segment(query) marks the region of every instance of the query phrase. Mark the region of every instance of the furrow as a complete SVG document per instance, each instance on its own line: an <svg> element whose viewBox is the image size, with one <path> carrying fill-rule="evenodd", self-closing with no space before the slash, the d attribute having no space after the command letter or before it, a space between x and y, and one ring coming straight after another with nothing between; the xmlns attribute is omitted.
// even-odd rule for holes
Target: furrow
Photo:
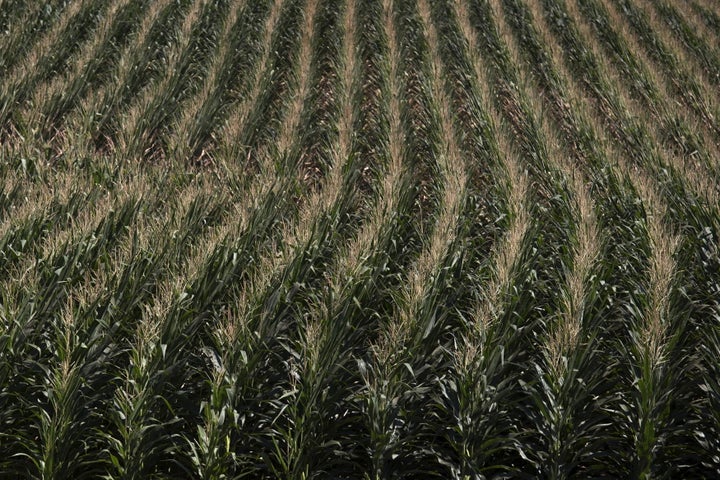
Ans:
<svg viewBox="0 0 720 480"><path fill-rule="evenodd" d="M396 259L388 267L377 269L392 259L392 253L383 251L403 235L403 221L415 199L406 193L413 179L409 165L413 146L409 137L411 133L403 117L406 113L407 101L403 94L406 88L402 44L396 22L397 14L395 1L385 1L377 7L376 14L380 16L381 24L387 43L386 57L387 99L389 130L387 150L389 163L380 183L380 188L374 210L367 224L350 247L350 258L359 258L376 244L377 251L368 258L371 263L370 278L383 276L392 281L390 275L396 275L400 262ZM399 453L398 443L386 435L392 427L392 413L388 407L393 397L382 397L382 377L390 381L384 393L397 393L398 385L383 373L395 370L391 364L385 365L378 363L378 347L371 347L370 351L358 351L359 379L365 386L364 391L354 393L356 404L352 408L356 413L360 428L366 432L364 442L366 446L363 461L371 478L386 478L392 471L391 452ZM391 315L396 306L395 296L388 298L389 289L377 298L385 300L371 305L357 305L368 314L377 315L377 321L382 321L385 315ZM382 337L389 327L378 323L372 324L369 340ZM397 288L394 281L387 288ZM368 297L360 296L367 301L373 301Z"/></svg>
<svg viewBox="0 0 720 480"><path fill-rule="evenodd" d="M708 42L717 46L720 42L720 12L714 10L712 6L701 0L697 0L692 3L692 10L698 24L703 24L706 32L707 32L706 36L709 37Z"/></svg>
<svg viewBox="0 0 720 480"><path fill-rule="evenodd" d="M703 9L700 3L696 1L691 1L687 9L680 10L676 9L677 14L684 18L686 24L702 38L702 43L707 46L715 50L715 55L717 58L720 36L720 32L717 31L720 26L720 16L715 11L708 9Z"/></svg>
<svg viewBox="0 0 720 480"><path fill-rule="evenodd" d="M19 403L34 420L26 429L27 434L37 434L41 441L27 453L42 466L43 475L50 477L70 475L79 471L103 475L111 462L100 463L90 455L72 455L73 450L89 445L102 450L104 443L103 437L86 431L81 427L83 417L103 424L105 419L93 418L93 409L102 408L115 368L111 359L119 359L123 350L123 332L130 328L130 322L115 323L120 319L130 320L132 302L139 304L151 289L151 277L158 275L158 263L151 262L163 260L164 248L160 247L155 258L149 253L153 234L175 226L186 241L190 239L177 223L176 212L169 208L154 213L151 208L142 213L132 227L134 233L121 240L116 247L109 244L98 253L100 261L97 268L84 273L84 280L75 285L71 285L65 295L65 302L60 298L52 310L46 311L51 328L43 327L41 337L51 342L53 337L58 348L52 352L44 351L34 360L45 371L45 383L54 387L59 394L48 399L47 403L33 404L22 399ZM197 199L197 190L191 195L186 194L193 188L188 188L180 201L181 212ZM130 290L117 289L116 281L126 288L128 280L139 269L139 275L135 280L135 294ZM144 253L145 263L133 264L139 251ZM127 308L125 318L117 309L120 304ZM25 340L38 344L38 340L31 338ZM44 409L45 415L36 414L40 409ZM169 214L173 215L173 219L164 219ZM83 396L85 401L77 402Z"/></svg>
<svg viewBox="0 0 720 480"><path fill-rule="evenodd" d="M612 58L615 66L626 75L641 79L642 84L636 83L627 87L632 90L648 104L654 117L662 122L659 135L664 144L668 144L685 155L691 157L701 156L706 168L717 170L720 143L715 129L692 108L683 101L681 112L671 101L673 94L668 83L662 80L663 74L647 56L630 31L625 18L620 16L612 6L605 7L602 3L593 1L580 3L586 5L587 17L592 17L592 24Z"/></svg>
<svg viewBox="0 0 720 480"><path fill-rule="evenodd" d="M506 190L505 208L509 219L507 229L494 247L493 252L488 259L488 263L492 265L489 282L481 287L481 296L476 303L474 315L468 324L468 335L472 335L474 341L481 341L487 329L499 319L503 310L502 306L506 303L505 296L513 283L513 273L517 267L525 238L531 228L530 211L529 184L526 171L522 169L521 161L518 155L509 145L509 140L503 131L496 131L500 155L504 163ZM480 86L485 105L490 105L489 81L486 66L481 58L475 31L471 22L471 14L466 3L458 0L454 2L454 11L463 39L467 44L472 71ZM494 127L500 127L504 124L497 116L495 109L490 109ZM463 358L469 352L457 352ZM479 344L473 347L480 348Z"/></svg>
<svg viewBox="0 0 720 480"><path fill-rule="evenodd" d="M325 453L337 441L346 440L346 433L333 430L326 432L325 443L318 437L316 414L319 401L350 422L355 414L344 402L353 393L347 390L346 376L353 374L342 366L354 361L349 353L372 326L366 314L367 302L378 290L377 281L390 273L375 267L374 263L383 252L382 246L389 247L394 228L390 212L382 206L395 200L394 184L401 181L400 159L395 163L397 170L384 184L383 195L376 196L375 208L363 215L361 229L348 248L343 248L327 267L328 288L317 285L324 297L311 296L306 307L301 308L297 315L298 336L293 335L285 342L283 332L275 341L267 326L273 326L264 319L260 331L269 334L269 349L283 347L299 354L283 361L283 367L258 364L257 360L266 354L257 349L244 368L264 368L263 373L253 377L263 381L264 386L242 386L252 396L239 399L241 405L263 405L268 392L256 399L252 391L266 392L273 388L287 392L287 403L274 427L279 435L272 443L285 446L291 454L289 464L276 459L267 468L276 475L302 475L318 461L316 445ZM349 189L362 167L363 175L382 166L371 167L366 161L355 163L355 156L342 160L354 168L346 174L344 189ZM376 21L373 2L364 2L356 7L348 4L348 12L358 16L359 24ZM264 305L276 316L278 297L263 287L259 292ZM357 28L359 49L374 41L377 30ZM364 118L350 118L343 122L345 126L359 125L364 132L374 132L363 128ZM264 415L275 417L275 413L267 412L252 420L262 432ZM374 69L371 62L360 64L371 80ZM348 90L344 97L344 108L357 97ZM339 460L323 464L329 471L345 463ZM337 148L351 147L341 139L349 133L340 132ZM346 17L346 32L356 30L351 17ZM302 256L314 256L315 248L304 247ZM352 65L346 62L345 78L349 81ZM341 172L332 168L327 182ZM354 50L346 43L346 60ZM290 293L297 296L293 291L303 287L295 282ZM327 379L318 376L323 370L329 373ZM320 391L333 392L331 396L319 395ZM242 452L252 447L245 441ZM320 224L314 230L321 231L324 227ZM254 323L244 328L253 330ZM344 444L340 448L353 448Z"/></svg>
<svg viewBox="0 0 720 480"><path fill-rule="evenodd" d="M654 43L645 45L663 56L663 63L669 75L675 75L687 88L691 88L690 93L701 95L701 101L705 101L714 107L712 111L715 119L719 119L717 106L720 101L717 94L717 87L713 88L706 71L696 58L685 48L683 37L671 29L660 16L654 5L646 3L642 0L638 0L628 5L624 1L619 4L628 12L628 18L636 29L642 29L641 35L654 37Z"/></svg>
<svg viewBox="0 0 720 480"><path fill-rule="evenodd" d="M259 96L263 85L263 80L269 70L273 51L272 44L277 25L286 7L284 1L279 0L274 2L265 22L262 36L260 41L259 56L255 63L258 68L251 69L243 82L236 87L237 91L234 103L229 107L228 120L216 135L214 144L208 140L208 144L205 149L205 155L219 162L237 161L244 148L238 145L237 140L244 128L244 124L252 106Z"/></svg>
<svg viewBox="0 0 720 480"><path fill-rule="evenodd" d="M24 7L1 17L4 25L0 27L2 41L0 45L0 80L13 71L17 65L33 47L62 15L63 10L66 6L65 2L55 1L46 3L33 2L29 7L27 2L17 2Z"/></svg>
<svg viewBox="0 0 720 480"><path fill-rule="evenodd" d="M679 60L673 51L669 49L666 39L653 29L647 18L637 6L626 0L616 0L612 2L606 2L607 10L615 10L615 15L620 17L629 23L631 28L649 57L664 70L663 78L671 91L676 95L704 121L713 131L717 140L720 133L720 115L717 104L705 91L703 86L687 67L683 69L683 64L678 64Z"/></svg>
<svg viewBox="0 0 720 480"><path fill-rule="evenodd" d="M240 288L253 278L253 272L264 266L256 257L267 259L268 245L277 245L283 241L283 232L291 232L299 218L292 201L305 204L304 193L298 190L299 198L292 199L286 193L297 189L298 183L295 172L289 170L284 173L285 177L272 182L278 164L282 159L272 155L263 156L264 165L260 172L264 180L256 184L260 189L250 195L244 208L248 211L242 217L247 219L241 229L234 235L212 241L204 250L206 254L192 263L184 276L193 280L186 285L179 285L174 288L163 288L164 294L148 313L150 325L156 325L152 329L139 331L133 355L139 355L138 359L148 357L156 364L166 365L172 370L185 364L186 382L194 388L204 388L195 374L202 364L203 359L200 355L185 357L183 353L191 351L206 338L204 323L214 310L227 308L230 290ZM125 408L154 408L151 402L138 403L133 401L132 390L119 389L117 393ZM162 428L153 417L143 415L137 419L137 425L146 425L151 428ZM158 391L172 406L181 399L178 393ZM157 346L164 339L173 343L168 347L170 352L159 358ZM140 469L144 461L142 456L126 458L133 469ZM142 378L152 375L152 371L129 370L125 373L130 377L138 375ZM198 403L197 409L185 410L183 415L196 421L200 407ZM182 458L190 464L196 457L184 451ZM147 455L159 455L160 461L165 457L161 452L148 451ZM227 289L218 289L215 281L218 277ZM189 296L177 293L180 287L184 292L191 292ZM183 436L190 436L188 431L183 431ZM183 332L196 332L186 336ZM314 20L310 16L307 25Z"/></svg>
<svg viewBox="0 0 720 480"><path fill-rule="evenodd" d="M198 89L198 85L205 80L206 63L215 43L220 40L217 35L224 22L217 20L224 17L231 2L229 0L220 2L196 2L185 19L179 33L177 41L167 55L166 66L162 76L156 83L149 85L122 119L122 129L117 135L118 155L121 159L139 160L144 159L166 159L168 153L166 132L185 98Z"/></svg>
<svg viewBox="0 0 720 480"><path fill-rule="evenodd" d="M59 12L56 22L48 30L46 35L31 49L27 53L25 57L25 62L17 68L6 71L5 74L10 74L10 78L3 79L3 85L4 89L8 89L8 83L18 83L39 69L48 51L56 45L73 20L77 19L78 14L82 12L83 5L89 3L80 1L69 4L68 7Z"/></svg>
<svg viewBox="0 0 720 480"><path fill-rule="evenodd" d="M13 21L21 17L26 10L27 6L26 2L15 0L2 0L0 3L0 31L5 32L8 30Z"/></svg>
<svg viewBox="0 0 720 480"><path fill-rule="evenodd" d="M494 66L481 45L486 27L477 22L475 6L459 1L454 1L451 10L439 11L438 18L454 18L461 41L467 45L470 74L476 81L473 89L477 89L493 121L491 131L498 144L503 173L503 186L499 194L503 199L504 230L496 242L490 245L490 254L483 260L474 279L477 283L472 292L474 300L466 314L466 321L451 352L450 381L445 384L440 397L454 430L462 432L459 436L451 435L450 445L456 456L454 468L463 475L479 475L493 464L502 471L510 468L507 461L515 446L512 412L516 404L517 394L505 379L515 375L504 360L504 345L518 343L520 336L510 331L517 320L509 313L519 307L518 298L513 294L522 284L520 273L527 267L529 259L527 248L533 237L532 194L527 170L523 167L523 156L513 143L507 124L494 104L491 73ZM488 415L494 404L500 406L498 412Z"/></svg>
<svg viewBox="0 0 720 480"><path fill-rule="evenodd" d="M232 51L237 48L231 37L239 21L246 21L240 17L247 5L246 0L239 0L230 3L226 11L219 12L222 19L222 29L216 33L216 38L208 40L205 51L201 49L199 40L195 46L188 46L192 50L200 50L197 54L199 60L210 56L209 64L203 65L206 61L198 62L200 66L195 72L188 75L189 79L198 82L198 85L179 90L182 94L171 95L170 100L175 102L175 108L178 112L173 115L168 115L162 125L162 142L167 155L175 161L187 164L189 159L186 149L192 147L190 140L182 136L187 132L192 130L191 121L198 121L199 109L211 100L210 95L214 87L226 88L226 84L219 87L218 83L228 62L228 56L236 52ZM205 29L214 23L211 19L202 27ZM169 100L162 103L162 109L168 109ZM168 90L161 87L161 91Z"/></svg>
<svg viewBox="0 0 720 480"><path fill-rule="evenodd" d="M635 179L634 186L645 209L644 227L647 231L649 255L644 280L630 294L630 310L633 314L628 325L629 345L618 352L621 359L633 359L632 368L624 373L625 383L619 387L620 409L630 408L631 415L613 415L613 422L622 438L633 439L620 450L627 453L628 464L618 467L630 469L643 479L682 463L684 458L693 458L693 442L681 441L685 448L664 450L664 438L690 438L689 423L674 421L671 414L658 414L658 408L673 408L664 404L668 385L688 374L685 367L688 363L687 350L696 340L686 337L686 322L690 312L683 314L673 313L671 306L677 305L681 295L676 286L682 276L674 259L680 244L674 220L665 202L677 200L672 193L660 190L661 186L656 179L647 176L643 166L624 145L616 145L605 137L604 141L618 162L618 167L625 177ZM677 388L675 394L689 402L692 394L690 390ZM562 8L560 2L553 2L545 12L554 15ZM569 21L564 34L576 32ZM666 357L674 358L671 364L663 362ZM685 244L684 248L693 249L697 247ZM545 36L548 41L554 41L550 36ZM603 120L596 117L599 126ZM602 110L596 113L602 117Z"/></svg>
<svg viewBox="0 0 720 480"><path fill-rule="evenodd" d="M172 405L176 414L195 424L200 413L200 405L189 406L182 402L183 392L165 389L166 383L185 379L198 402L204 386L197 384L193 374L201 368L204 357L199 347L205 323L209 321L214 311L220 310L232 292L253 270L253 260L263 242L272 241L282 216L289 204L280 197L278 183L270 168L265 174L246 185L242 191L234 192L238 201L230 206L219 224L196 242L188 253L179 258L179 265L157 285L152 300L142 305L142 321L137 322L131 345L126 354L129 362L122 363L113 386L112 403L118 415L110 416L106 441L110 450L118 459L111 471L118 475L131 475L140 479L163 465L181 465L185 471L193 468L191 455L180 445L165 441L148 443L146 435L136 436L135 431L159 432L168 429L189 439L190 424L176 424L165 406Z"/></svg>
<svg viewBox="0 0 720 480"><path fill-rule="evenodd" d="M11 76L5 79L0 90L0 128L5 136L8 132L18 134L22 137L32 134L33 125L25 125L17 116L15 109L27 102L36 87L62 73L66 70L68 62L94 31L99 18L109 5L91 0L86 0L73 3L64 11L62 19L57 23L43 40L37 44L26 60Z"/></svg>
<svg viewBox="0 0 720 480"><path fill-rule="evenodd" d="M694 193L711 205L717 204L719 191L712 178L717 177L719 164L707 154L693 137L693 133L679 117L671 117L670 112L654 83L639 68L631 71L613 70L604 57L594 46L592 34L582 20L583 16L578 11L574 2L568 2L568 11L578 27L579 39L598 60L598 64L606 74L609 84L615 89L619 103L626 107L628 116L637 119L648 117L656 121L645 125L649 143L658 146L668 145L664 139L671 135L678 142L675 147L667 146L658 152L666 163L671 165L683 178L683 183L689 184ZM647 84L648 100L641 106L627 93L623 94L621 87L628 85L623 79L629 76L635 78L642 78ZM636 59L632 55L627 51L627 63L637 65ZM693 156L705 158L705 165L699 164L701 162L694 161ZM681 152L689 152L687 156ZM649 116L648 108L652 112ZM686 130L688 135L683 135Z"/></svg>
<svg viewBox="0 0 720 480"><path fill-rule="evenodd" d="M645 262L643 233L636 226L636 219L641 213L634 205L636 197L632 189L617 178L605 145L601 143L587 110L572 83L558 69L561 64L557 49L552 50L552 54L544 47L539 32L534 28L531 12L518 2L506 1L503 9L495 2L493 8L495 12L505 11L505 15L498 14L496 18L502 19L506 16L513 29L512 33L503 27L498 28L511 50L519 50L526 58L541 65L533 85L538 92L545 92L541 97L553 115L553 119L562 135L564 145L588 179L592 179L594 193L601 207L602 230L606 232L609 239L602 257L606 260L613 258L617 262L607 266L601 279L613 287L602 289L601 295L606 305L623 305L627 300L627 291L633 287L633 282L644 268ZM620 315L623 309L608 308L608 316ZM608 335L616 330L608 327Z"/></svg>
<svg viewBox="0 0 720 480"><path fill-rule="evenodd" d="M282 37L277 34L278 29L286 28L290 23L295 30L298 26L294 21L297 14L290 0L276 1L265 23L265 28L261 43L262 54L256 65L255 73L249 76L247 82L238 89L237 100L228 116L228 120L216 135L216 147L208 146L208 154L222 162L243 162L249 170L257 168L257 160L252 161L258 154L250 149L248 144L242 141L243 136L250 127L249 122L254 111L261 108L260 104L266 90L270 88L270 80L276 72L274 65L279 61L277 56Z"/></svg>
<svg viewBox="0 0 720 480"><path fill-rule="evenodd" d="M353 181L358 174L357 167L339 136L332 133L334 151L323 154L332 159L323 182L302 208L297 223L288 226L278 243L278 255L270 255L259 269L256 277L241 294L247 305L238 315L244 327L257 333L258 338L243 347L250 357L244 368L264 368L263 372L249 371L250 377L241 389L247 393L237 401L257 405L259 415L254 421L259 432L263 432L263 416L275 417L273 435L263 434L258 440L279 445L284 452L282 459L271 454L267 467L273 476L301 476L316 468L317 459L329 454L323 446L327 440L315 437L323 433L316 428L320 419L314 416L323 400L318 394L319 382L333 382L333 377L317 377L319 369L338 370L350 357L340 358L350 320L322 325L316 303L335 258L335 252L350 233L358 193ZM354 97L350 75L355 68L352 58L353 44L346 43L345 82L339 95L344 104L333 108L347 109ZM325 62L317 48L323 48L318 42L313 57L314 78L325 78L338 75L326 69L338 61ZM251 394L254 389L264 392L274 389L287 392L286 401L266 412L263 399L267 394ZM319 4L318 31L329 32L326 21L337 22L328 3ZM258 365L258 359L266 354L263 348L257 349L260 342L269 350L278 351L278 365ZM355 42L347 32L354 32L355 4L346 5L346 42ZM306 176L305 165L299 164L299 174ZM350 117L345 124L345 129L354 122ZM321 154L324 148L321 143L316 147ZM323 334L334 335L332 339L324 338ZM331 41L332 37L324 35L323 40ZM333 408L338 407L327 403L321 404ZM283 347L290 354L281 354ZM325 432L332 439L333 432ZM244 443L258 441L251 438ZM323 128L321 123L312 128ZM301 135L296 141L303 143Z"/></svg>
<svg viewBox="0 0 720 480"><path fill-rule="evenodd" d="M682 166L671 163L675 158L670 158L658 148L645 124L640 122L633 114L618 91L617 86L609 78L602 58L598 58L591 49L584 45L573 19L569 16L564 2L558 1L552 2L548 0L545 4L545 12L549 18L549 27L558 37L558 41L563 48L564 56L569 68L582 74L582 86L593 100L598 111L604 118L604 123L616 139L622 143L626 152L635 163L660 178L665 177L668 201L677 201L686 209L688 202L679 200L674 192L682 192L682 197L689 199L689 204L698 204L711 211L715 207L709 204L698 195L706 190L702 185L694 184L692 180L703 180L696 175L684 179L680 170ZM552 20L560 18L568 24L569 28L559 29Z"/></svg>
<svg viewBox="0 0 720 480"><path fill-rule="evenodd" d="M58 451L55 435L62 438L65 432L53 431L47 423L48 417L38 414L37 405L22 395L42 396L40 392L32 392L48 383L44 374L48 372L45 368L53 336L56 316L70 297L72 289L82 284L106 264L107 258L125 236L128 227L133 221L140 204L133 199L127 199L105 216L99 215L100 220L95 226L88 225L87 230L77 241L67 241L57 252L53 252L27 281L32 287L23 292L17 292L15 303L4 305L5 313L16 319L6 337L12 339L6 360L0 368L3 394L3 415L12 412L13 419L8 425L12 440L3 446L4 458L16 458L16 463L8 465L10 471L30 471L39 476L50 477L69 475L77 469L82 470L82 462L74 463L72 450ZM51 406L58 397L48 396ZM33 379L29 385L23 384L23 380ZM21 363L17 358L25 358Z"/></svg>
<svg viewBox="0 0 720 480"><path fill-rule="evenodd" d="M55 77L48 82L38 85L30 96L30 106L19 113L25 122L37 126L38 130L36 134L40 141L53 137L59 129L58 123L90 89L96 88L103 83L103 75L112 65L117 52L132 32L133 25L138 17L143 14L147 4L141 0L124 0L113 3L103 15L97 26L93 37L82 49L72 61L64 75Z"/></svg>
<svg viewBox="0 0 720 480"><path fill-rule="evenodd" d="M278 20L273 41L271 58L259 79L258 96L251 99L251 104L239 112L242 116L233 128L240 136L227 140L236 143L241 150L239 158L250 158L278 152L289 147L288 137L294 132L292 122L298 122L304 98L299 90L303 73L309 68L307 56L300 60L302 42L309 42L314 20L304 16L304 9L312 3L299 0L289 0L283 7L284 13ZM308 44L302 52L307 55L310 48ZM281 143L282 135L286 136L285 141Z"/></svg>
<svg viewBox="0 0 720 480"><path fill-rule="evenodd" d="M720 478L720 93L720 0L420 0L0 0L0 478L278 478L403 479L407 478Z"/></svg>
<svg viewBox="0 0 720 480"><path fill-rule="evenodd" d="M29 270L43 249L43 243L50 234L62 232L80 212L83 202L96 200L97 195L89 192L89 185L73 176L61 174L51 177L55 187L54 191L42 186L26 196L23 204L11 209L12 215L0 227L0 271L6 274L12 269Z"/></svg>
<svg viewBox="0 0 720 480"><path fill-rule="evenodd" d="M638 223L638 211L634 192L616 178L610 163L612 157L597 135L598 130L569 80L559 69L559 58L547 51L560 51L534 28L533 18L539 18L518 2L506 1L505 12L515 34L504 33L504 37L514 37L522 51L534 62L542 62L536 88L546 92L544 102L551 110L560 130L567 136L563 143L579 167L570 167L570 173L579 168L591 182L589 188L576 185L577 203L587 204L583 197L586 188L590 189L596 199L598 229L603 232L604 239L596 244L601 249L594 254L603 261L593 264L593 275L583 278L584 309L572 316L582 318L583 323L578 342L569 356L556 363L558 349L552 342L574 332L574 328L563 330L548 329L545 353L537 367L540 382L530 392L537 407L546 412L544 405L563 405L568 414L555 415L536 424L539 432L546 432L544 454L538 457L547 475L564 477L594 466L596 460L586 446L586 438L613 438L615 434L605 404L612 397L614 387L606 378L614 374L615 354L613 338L627 336L628 323L624 318L625 308L633 302L632 292L642 280L649 252L647 235ZM574 261L568 265L571 270L566 283L568 287L559 299L558 323L568 318L571 298L579 296L572 291L578 291L577 282L584 269L579 266L583 263ZM586 258L584 253L595 249L583 247L593 240L592 227L592 217L582 216L571 249L577 259ZM503 18L496 4L494 18ZM578 390L575 377L585 386L582 391ZM596 368L601 358L607 370ZM572 173L570 182L578 182L577 173ZM557 364L561 370L551 371ZM569 428L562 433L563 424ZM507 44L515 49L513 41ZM609 264L609 258L618 263Z"/></svg>
<svg viewBox="0 0 720 480"><path fill-rule="evenodd" d="M157 78L162 60L170 48L176 36L184 14L188 13L189 1L173 2L169 0L153 2L136 31L132 40L127 43L120 54L113 70L109 75L113 80L91 91L70 114L63 123L64 139L68 142L60 147L68 156L81 158L97 153L107 154L115 152L115 138L120 127L120 121L127 106L142 90L147 85Z"/></svg>
<svg viewBox="0 0 720 480"><path fill-rule="evenodd" d="M242 2L235 5L225 24L221 37L227 39L218 43L218 50L212 61L208 75L202 88L181 112L175 127L170 149L174 158L183 162L195 160L197 156L204 157L201 147L227 107L232 84L238 82L238 78L250 74L249 69L239 70L232 76L232 71L237 68L235 62L239 60L238 56L251 46L243 34L258 34L265 25L262 18L263 13L270 8L277 10L279 2L274 2L266 7L267 2L260 2L256 5ZM257 20L253 15L258 15Z"/></svg>
<svg viewBox="0 0 720 480"><path fill-rule="evenodd" d="M654 12L648 16L652 19L657 15L661 17L665 24L681 43L687 54L686 61L688 56L694 59L697 66L703 71L704 76L712 87L708 89L710 93L716 92L720 82L720 59L718 49L709 45L696 29L689 25L678 10L671 4L664 1L653 2L651 6L641 1L641 5L654 8Z"/></svg>
<svg viewBox="0 0 720 480"><path fill-rule="evenodd" d="M592 408L583 392L568 390L564 399L558 398L558 389L566 380L568 375L581 375L591 386L594 381L589 372L580 368L591 363L586 350L579 340L590 336L590 328L577 320L583 315L568 311L567 297L584 301L587 261L576 254L598 256L598 251L586 252L595 246L584 244L576 250L554 247L553 253L541 253L540 257L556 257L564 273L552 281L557 283L542 301L542 313L538 321L544 326L540 351L534 353L526 360L542 377L536 387L524 386L528 406L520 407L529 414L525 419L529 424L519 437L520 441L535 445L533 454L543 466L542 475L560 475L563 466L579 460L584 454L573 435L589 434L596 426L579 418L590 418ZM519 60L501 40L495 26L490 19L499 18L500 10L493 11L488 3L480 6L483 10L475 10L475 19L485 20L486 25L478 26L485 34L479 38L490 60L489 77L499 92L497 103L508 123L518 136L517 146L532 175L550 184L546 188L562 188L557 205L551 206L545 224L566 223L561 218L572 217L573 203L584 204L587 211L595 207L586 194L581 172L558 149L557 140L548 126L534 117L541 107L530 102L526 86L530 81L518 70ZM573 225L565 225L562 230L569 230L567 243L580 242L587 223L581 218ZM557 349L563 349L579 371L561 367ZM562 187L553 184L552 176L561 172L569 185ZM567 420L556 414L560 410L571 412ZM539 261L539 267L533 266L539 273L548 266ZM581 432L578 427L581 423L586 430ZM566 243L560 235L559 242ZM569 419L578 416L577 421Z"/></svg>
<svg viewBox="0 0 720 480"><path fill-rule="evenodd" d="M416 176L421 183L418 190L421 209L432 208L432 217L419 216L421 226L419 252L412 255L402 274L404 284L393 293L392 311L380 323L377 337L363 357L361 372L366 391L360 396L371 439L370 449L371 474L372 478L387 478L402 470L401 465L419 465L428 459L414 449L424 438L430 441L430 424L425 430L413 421L412 412L423 409L413 393L429 380L423 376L416 377L413 368L421 368L441 344L442 333L449 327L450 319L444 308L454 298L451 286L460 275L462 265L458 249L465 232L459 221L466 205L468 186L464 159L457 141L454 120L445 82L441 78L442 65L436 47L437 33L432 26L430 7L426 2L416 6L409 2L384 2L385 31L389 39L391 64L391 91L400 88L402 93L397 100L391 99L391 134L395 123L403 126L408 150L398 149L397 154L406 157L408 167L420 162L422 157L431 156L435 164L424 166Z"/></svg>

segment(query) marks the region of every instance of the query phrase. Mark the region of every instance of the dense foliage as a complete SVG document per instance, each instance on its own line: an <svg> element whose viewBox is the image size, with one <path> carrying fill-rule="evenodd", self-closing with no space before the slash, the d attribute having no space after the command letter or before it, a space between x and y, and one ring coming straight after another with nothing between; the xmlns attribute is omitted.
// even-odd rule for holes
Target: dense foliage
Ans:
<svg viewBox="0 0 720 480"><path fill-rule="evenodd" d="M422 478L719 478L720 465L720 0L374 0L0 0L0 478L203 478Z"/></svg>

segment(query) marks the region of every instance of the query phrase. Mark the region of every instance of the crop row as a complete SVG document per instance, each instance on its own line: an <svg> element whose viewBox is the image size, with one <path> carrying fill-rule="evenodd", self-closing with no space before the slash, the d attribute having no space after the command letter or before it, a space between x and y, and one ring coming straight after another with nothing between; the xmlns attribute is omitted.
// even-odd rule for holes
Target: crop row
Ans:
<svg viewBox="0 0 720 480"><path fill-rule="evenodd" d="M717 1L693 0L685 11L668 2L640 0L88 0L29 2L0 2L0 425L0 478L425 478L714 477L720 474L720 333L718 154Z"/></svg>

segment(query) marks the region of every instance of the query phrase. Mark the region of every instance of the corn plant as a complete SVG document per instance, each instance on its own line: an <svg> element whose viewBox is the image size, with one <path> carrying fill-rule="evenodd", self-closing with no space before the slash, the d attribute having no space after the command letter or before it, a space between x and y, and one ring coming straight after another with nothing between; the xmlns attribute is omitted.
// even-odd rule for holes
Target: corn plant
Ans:
<svg viewBox="0 0 720 480"><path fill-rule="evenodd" d="M47 0L42 2L0 1L0 478L137 478L267 479L354 478L714 478L720 476L720 367L719 202L717 53L719 0L688 0L686 6L643 0Z"/></svg>
<svg viewBox="0 0 720 480"><path fill-rule="evenodd" d="M716 49L706 43L704 39L695 31L672 5L665 2L660 2L656 7L658 12L671 30L678 35L684 45L698 61L711 84L717 86L720 82L720 58Z"/></svg>
<svg viewBox="0 0 720 480"><path fill-rule="evenodd" d="M635 33L640 39L643 46L651 59L660 64L666 71L665 79L673 86L673 91L708 124L717 134L718 128L715 119L716 117L714 113L716 109L708 100L698 79L689 74L688 69L679 63L677 57L656 31L652 27L645 12L636 5L622 0L617 0L618 7L625 15Z"/></svg>
<svg viewBox="0 0 720 480"><path fill-rule="evenodd" d="M0 56L0 64L4 73L0 73L0 78L12 71L24 53L28 52L32 47L54 23L61 15L66 4L59 2L38 3L30 6L17 2L10 6L11 2L6 2L6 8L1 16L3 25L0 29L4 32L2 52Z"/></svg>

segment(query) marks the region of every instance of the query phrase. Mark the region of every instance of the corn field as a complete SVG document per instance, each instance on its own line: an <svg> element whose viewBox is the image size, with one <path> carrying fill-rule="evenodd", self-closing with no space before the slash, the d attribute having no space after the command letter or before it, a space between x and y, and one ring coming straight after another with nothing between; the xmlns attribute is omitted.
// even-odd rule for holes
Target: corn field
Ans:
<svg viewBox="0 0 720 480"><path fill-rule="evenodd" d="M73 479L266 479L720 478L720 0L0 0L0 478Z"/></svg>

